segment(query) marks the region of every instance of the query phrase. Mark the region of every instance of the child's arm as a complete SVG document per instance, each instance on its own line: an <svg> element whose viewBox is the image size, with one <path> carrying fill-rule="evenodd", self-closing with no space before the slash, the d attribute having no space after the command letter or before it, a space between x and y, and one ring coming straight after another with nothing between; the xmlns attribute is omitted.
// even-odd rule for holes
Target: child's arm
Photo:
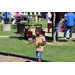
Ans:
<svg viewBox="0 0 75 75"><path fill-rule="evenodd" d="M35 38L33 41L29 42L29 44L34 43L35 42Z"/></svg>
<svg viewBox="0 0 75 75"><path fill-rule="evenodd" d="M45 45L46 43L46 41L41 42L43 43L40 42L37 44L41 45Z"/></svg>
<svg viewBox="0 0 75 75"><path fill-rule="evenodd" d="M32 42L29 42L29 44L34 43L34 41L30 41Z"/></svg>

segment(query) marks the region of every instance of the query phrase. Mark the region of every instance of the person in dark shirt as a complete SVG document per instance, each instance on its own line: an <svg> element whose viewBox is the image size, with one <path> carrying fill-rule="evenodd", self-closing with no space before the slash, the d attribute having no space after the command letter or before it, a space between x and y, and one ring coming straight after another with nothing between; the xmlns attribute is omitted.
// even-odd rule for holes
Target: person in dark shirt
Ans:
<svg viewBox="0 0 75 75"><path fill-rule="evenodd" d="M55 28L56 36L56 40L58 40L58 26L60 21L60 17L58 13L59 12L55 12L56 15L55 20ZM53 19L54 15L52 13L52 19L51 17L52 25L52 40L53 38Z"/></svg>

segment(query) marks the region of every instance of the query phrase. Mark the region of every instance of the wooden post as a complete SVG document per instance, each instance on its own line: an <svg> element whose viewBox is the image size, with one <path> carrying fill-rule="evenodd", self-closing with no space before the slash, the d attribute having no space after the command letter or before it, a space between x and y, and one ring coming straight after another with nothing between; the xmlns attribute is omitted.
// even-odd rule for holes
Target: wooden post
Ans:
<svg viewBox="0 0 75 75"><path fill-rule="evenodd" d="M53 42L56 43L55 32L55 23L56 13L54 11L53 16L54 14L53 19Z"/></svg>
<svg viewBox="0 0 75 75"><path fill-rule="evenodd" d="M32 28L34 24L33 21L33 14L32 16Z"/></svg>

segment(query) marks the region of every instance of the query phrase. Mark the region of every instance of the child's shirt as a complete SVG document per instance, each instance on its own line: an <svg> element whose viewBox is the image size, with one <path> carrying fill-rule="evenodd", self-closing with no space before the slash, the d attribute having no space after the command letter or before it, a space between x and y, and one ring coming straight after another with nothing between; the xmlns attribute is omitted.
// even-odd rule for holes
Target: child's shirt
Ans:
<svg viewBox="0 0 75 75"><path fill-rule="evenodd" d="M36 51L38 51L43 52L44 46L45 45L41 45L41 47L37 44L39 43L43 43L41 42L46 41L44 36L42 35L39 37L37 37L34 39L36 47ZM36 38L37 38L37 39L36 40Z"/></svg>

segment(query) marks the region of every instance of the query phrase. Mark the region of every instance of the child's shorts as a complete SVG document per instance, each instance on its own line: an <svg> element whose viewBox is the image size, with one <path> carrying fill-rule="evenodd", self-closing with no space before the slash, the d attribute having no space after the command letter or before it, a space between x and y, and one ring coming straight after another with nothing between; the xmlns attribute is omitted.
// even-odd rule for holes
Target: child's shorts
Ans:
<svg viewBox="0 0 75 75"><path fill-rule="evenodd" d="M36 56L37 58L41 58L42 52L36 51Z"/></svg>

